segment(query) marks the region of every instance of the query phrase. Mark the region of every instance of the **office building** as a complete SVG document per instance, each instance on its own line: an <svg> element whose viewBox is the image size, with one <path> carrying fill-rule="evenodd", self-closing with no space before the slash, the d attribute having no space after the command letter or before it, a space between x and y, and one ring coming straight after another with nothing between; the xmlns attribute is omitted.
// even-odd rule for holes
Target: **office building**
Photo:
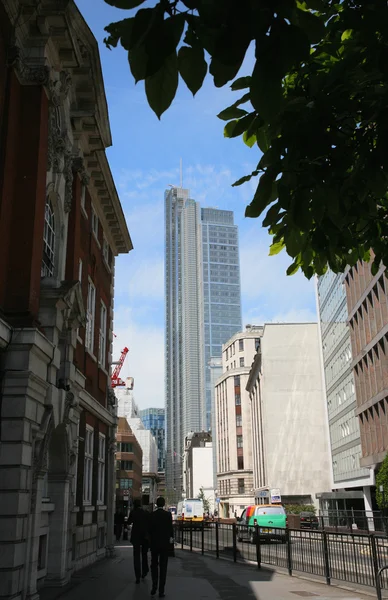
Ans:
<svg viewBox="0 0 388 600"><path fill-rule="evenodd" d="M215 492L213 476L213 447L211 434L207 432L190 432L186 437L185 442L184 465L184 489L183 493L186 498L198 498L201 494L206 503L207 509L211 514L214 512L215 498Z"/></svg>
<svg viewBox="0 0 388 600"><path fill-rule="evenodd" d="M237 227L233 224L233 212L214 209L201 209L198 203L190 198L189 190L173 187L165 193L165 283L166 313L166 425L167 447L166 467L167 487L170 498L176 493L176 500L180 500L183 484L182 463L185 435L191 431L201 431L211 428L212 393L210 359L221 355L222 343L241 328L240 283Z"/></svg>
<svg viewBox="0 0 388 600"><path fill-rule="evenodd" d="M142 494L142 449L125 418L119 416L116 437L116 510L120 511L127 515L132 506L135 499L141 500Z"/></svg>
<svg viewBox="0 0 388 600"><path fill-rule="evenodd" d="M332 491L322 490L320 497L321 510L371 510L370 487L373 483L373 471L360 465L362 455L359 419L356 413L356 398L354 376L352 366L351 336L348 324L348 312L343 274L336 274L329 270L317 280L317 299L325 385L328 421L329 425L332 474Z"/></svg>
<svg viewBox="0 0 388 600"><path fill-rule="evenodd" d="M260 498L261 492L275 489L280 490L281 501L285 504L318 504L317 493L330 489L330 457L327 427L327 415L324 399L324 390L322 376L318 325L314 323L284 324L265 324L261 344L253 362L247 385L251 408L254 498Z"/></svg>
<svg viewBox="0 0 388 600"><path fill-rule="evenodd" d="M233 517L235 513L239 516L246 507L254 502L252 439L251 402L246 387L248 381L251 365L257 350L260 345L263 327L247 325L245 331L235 334L222 348L222 362L223 374L217 381L215 391L217 442L217 496L219 500L219 515L226 518Z"/></svg>
<svg viewBox="0 0 388 600"><path fill-rule="evenodd" d="M158 460L158 473L165 472L165 457L166 453L165 446L165 409L161 408L149 408L147 409L140 410L139 415L145 428L151 432L155 439L157 444Z"/></svg>
<svg viewBox="0 0 388 600"><path fill-rule="evenodd" d="M113 144L97 42L73 0L64 2L0 0L0 118L1 140L0 182L0 341L1 354L0 535L0 598L36 598L42 586L65 587L74 572L113 552L113 521L115 498L115 469L114 458L116 421L115 402L110 380L115 257L133 248L105 150Z"/></svg>
<svg viewBox="0 0 388 600"><path fill-rule="evenodd" d="M388 450L388 396L387 392L388 384L388 338L387 334L388 316L387 298L388 288L387 274L384 266L380 267L376 275L372 276L370 263L359 263L345 273L345 280L352 351L356 398L355 412L359 420L361 443L361 452L360 467L372 470L373 476L377 472ZM372 508L376 509L374 486L370 488ZM366 495L366 503L370 499Z"/></svg>

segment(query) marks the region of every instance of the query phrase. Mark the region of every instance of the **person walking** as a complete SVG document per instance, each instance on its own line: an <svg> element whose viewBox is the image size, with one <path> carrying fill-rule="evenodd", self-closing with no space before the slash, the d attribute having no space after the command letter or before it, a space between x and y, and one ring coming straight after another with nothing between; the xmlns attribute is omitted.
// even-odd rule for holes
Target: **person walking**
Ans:
<svg viewBox="0 0 388 600"><path fill-rule="evenodd" d="M151 561L151 566L152 586L151 595L154 596L157 591L159 582L159 598L165 597L165 588L169 550L171 544L173 540L173 527L172 516L170 512L164 510L165 500L163 497L159 497L156 502L157 508L150 516L150 525L149 529L150 535Z"/></svg>
<svg viewBox="0 0 388 600"><path fill-rule="evenodd" d="M148 559L148 551L149 545L148 541L149 519L149 514L141 508L141 503L139 499L135 499L133 505L133 509L130 514L128 520L128 525L132 524L132 527L130 540L133 546L133 561L136 580L136 584L140 584L140 578L145 578L149 572Z"/></svg>

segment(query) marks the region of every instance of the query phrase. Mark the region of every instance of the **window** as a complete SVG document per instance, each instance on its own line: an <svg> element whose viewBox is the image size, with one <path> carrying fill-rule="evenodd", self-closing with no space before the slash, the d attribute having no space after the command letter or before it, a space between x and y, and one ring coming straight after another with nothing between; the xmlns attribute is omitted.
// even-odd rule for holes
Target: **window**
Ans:
<svg viewBox="0 0 388 600"><path fill-rule="evenodd" d="M83 263L81 259L79 259L79 263L78 278L79 281L82 285L82 277L83 267Z"/></svg>
<svg viewBox="0 0 388 600"><path fill-rule="evenodd" d="M260 351L261 343L261 339L259 338L255 338L255 345L256 353L259 349Z"/></svg>
<svg viewBox="0 0 388 600"><path fill-rule="evenodd" d="M96 290L94 285L90 280L88 286L87 311L87 319L86 330L85 347L93 353L94 343L94 338L95 316L95 308Z"/></svg>
<svg viewBox="0 0 388 600"><path fill-rule="evenodd" d="M240 414L241 415L236 415L236 427L241 427L242 425L242 415Z"/></svg>
<svg viewBox="0 0 388 600"><path fill-rule="evenodd" d="M127 478L122 478L124 479L120 479L120 489L129 489L133 487L133 479Z"/></svg>
<svg viewBox="0 0 388 600"><path fill-rule="evenodd" d="M244 357L240 357L239 361L240 367L244 367Z"/></svg>
<svg viewBox="0 0 388 600"><path fill-rule="evenodd" d="M244 341L245 340L241 339L239 341L239 350L240 352L244 350Z"/></svg>
<svg viewBox="0 0 388 600"><path fill-rule="evenodd" d="M240 494L244 494L245 492L245 486L244 479L240 479L239 477L238 482L238 493Z"/></svg>
<svg viewBox="0 0 388 600"><path fill-rule="evenodd" d="M109 265L109 245L107 240L104 235L103 240L103 257L107 265Z"/></svg>
<svg viewBox="0 0 388 600"><path fill-rule="evenodd" d="M121 470L125 470L130 471L128 470L133 470L133 461L120 460L120 464L121 462L120 467Z"/></svg>
<svg viewBox="0 0 388 600"><path fill-rule="evenodd" d="M98 359L101 366L105 368L106 348L106 338L107 316L107 310L105 304L101 301L100 320L99 343L99 355Z"/></svg>
<svg viewBox="0 0 388 600"><path fill-rule="evenodd" d="M41 570L46 568L47 549L47 535L45 534L46 535L41 535L39 538L38 561L38 567L37 565L38 570Z"/></svg>
<svg viewBox="0 0 388 600"><path fill-rule="evenodd" d="M82 185L81 190L81 207L86 213L85 199L86 201L86 187L83 183Z"/></svg>
<svg viewBox="0 0 388 600"><path fill-rule="evenodd" d="M92 221L92 231L98 241L98 226L99 220L98 222L98 217L92 205L91 209Z"/></svg>
<svg viewBox="0 0 388 600"><path fill-rule="evenodd" d="M241 435L237 435L237 448L242 448L243 446L243 436Z"/></svg>
<svg viewBox="0 0 388 600"><path fill-rule="evenodd" d="M118 451L123 452L133 452L133 445L134 444L130 443L121 442L119 446L120 450Z"/></svg>
<svg viewBox="0 0 388 600"><path fill-rule="evenodd" d="M228 349L226 349L225 355L225 359L228 360Z"/></svg>
<svg viewBox="0 0 388 600"><path fill-rule="evenodd" d="M54 213L51 202L47 198L45 208L45 216L43 240L44 241L43 248L43 254L41 270L41 277L54 277L55 243L55 220Z"/></svg>
<svg viewBox="0 0 388 600"><path fill-rule="evenodd" d="M233 343L233 356L235 353L235 343Z"/></svg>
<svg viewBox="0 0 388 600"><path fill-rule="evenodd" d="M92 490L93 468L93 457L94 435L94 431L90 426L86 426L85 437L84 478L84 492L83 494L84 504L91 504L92 498Z"/></svg>
<svg viewBox="0 0 388 600"><path fill-rule="evenodd" d="M100 433L99 436L98 461L98 493L97 500L99 504L104 504L105 498L105 454L106 440L105 435Z"/></svg>
<svg viewBox="0 0 388 600"><path fill-rule="evenodd" d="M239 456L237 457L238 465L238 470L243 470L244 468L244 460L243 456Z"/></svg>

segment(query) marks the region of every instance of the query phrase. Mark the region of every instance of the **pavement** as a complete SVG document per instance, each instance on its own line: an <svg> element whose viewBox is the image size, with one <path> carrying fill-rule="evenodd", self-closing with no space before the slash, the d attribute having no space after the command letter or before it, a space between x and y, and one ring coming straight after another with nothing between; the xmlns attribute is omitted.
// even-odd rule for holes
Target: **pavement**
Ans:
<svg viewBox="0 0 388 600"><path fill-rule="evenodd" d="M197 552L176 549L175 557L169 559L166 589L166 600L295 600L302 598L315 598L319 600L370 600L371 596L362 594L350 589L346 590L297 577L291 577L267 568L259 569L252 566L220 559L204 556ZM115 558L105 559L75 574L70 583L64 588L43 588L40 592L40 600L129 600L149 600L151 585L150 575L138 585L135 584L132 557L132 546L127 542L122 542L115 547L116 553Z"/></svg>

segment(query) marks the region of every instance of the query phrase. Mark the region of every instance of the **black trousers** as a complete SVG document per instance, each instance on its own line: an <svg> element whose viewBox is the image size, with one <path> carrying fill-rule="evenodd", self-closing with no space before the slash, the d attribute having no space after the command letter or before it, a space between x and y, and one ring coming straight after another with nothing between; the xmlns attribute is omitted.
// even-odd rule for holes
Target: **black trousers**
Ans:
<svg viewBox="0 0 388 600"><path fill-rule="evenodd" d="M148 561L148 544L133 544L133 557L135 576L138 581L142 576L145 577L149 570Z"/></svg>
<svg viewBox="0 0 388 600"><path fill-rule="evenodd" d="M168 555L168 549L151 549L151 564L152 586L155 591L158 587L159 582L159 593L164 593L165 586L167 573Z"/></svg>

